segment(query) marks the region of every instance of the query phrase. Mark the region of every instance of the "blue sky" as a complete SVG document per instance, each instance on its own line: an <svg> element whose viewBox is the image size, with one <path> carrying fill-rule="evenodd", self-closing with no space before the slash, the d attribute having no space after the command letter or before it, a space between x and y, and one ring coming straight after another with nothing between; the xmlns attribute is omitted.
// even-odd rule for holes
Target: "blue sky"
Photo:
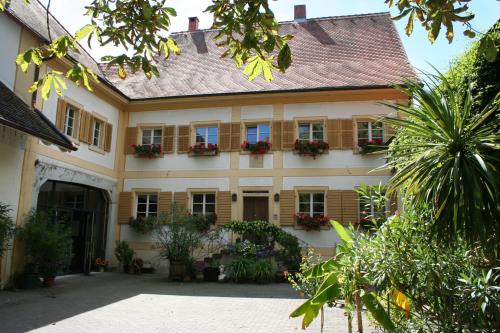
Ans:
<svg viewBox="0 0 500 333"><path fill-rule="evenodd" d="M415 68L427 71L431 70L430 63L440 70L446 70L451 59L463 52L470 43L470 39L463 36L463 26L455 24L455 38L452 44L448 44L447 40L441 34L435 43L431 45L427 38L427 33L421 26L416 24L413 35L409 38L404 34L405 20L396 21L397 27L410 61ZM271 5L279 21L293 20L293 6L299 4L305 4L307 8L307 14L308 18L389 11L384 0L271 0ZM200 17L200 28L209 28L211 24L211 15L202 11L210 4L211 0L170 0L166 3L177 10L178 16L172 20L172 31L183 31L187 29L188 17L195 16ZM52 0L52 11L55 15L72 33L87 22L87 18L83 16L84 11L83 7L90 2L85 0L72 1L62 0ZM477 15L473 21L473 27L481 31L487 29L499 18L500 0L471 0L470 9ZM98 49L94 47L90 52L98 61L102 55L110 54L117 54L116 50L110 48ZM392 11L395 16L396 11Z"/></svg>

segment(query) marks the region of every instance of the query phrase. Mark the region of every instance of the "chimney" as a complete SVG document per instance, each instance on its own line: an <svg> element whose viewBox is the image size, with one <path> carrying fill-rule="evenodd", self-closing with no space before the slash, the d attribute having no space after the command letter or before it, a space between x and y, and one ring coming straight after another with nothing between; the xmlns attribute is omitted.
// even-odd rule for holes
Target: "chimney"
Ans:
<svg viewBox="0 0 500 333"><path fill-rule="evenodd" d="M302 22L306 20L306 5L295 5L294 8L294 20L298 22Z"/></svg>
<svg viewBox="0 0 500 333"><path fill-rule="evenodd" d="M188 31L192 32L198 30L199 23L199 19L196 17L189 17L189 20Z"/></svg>

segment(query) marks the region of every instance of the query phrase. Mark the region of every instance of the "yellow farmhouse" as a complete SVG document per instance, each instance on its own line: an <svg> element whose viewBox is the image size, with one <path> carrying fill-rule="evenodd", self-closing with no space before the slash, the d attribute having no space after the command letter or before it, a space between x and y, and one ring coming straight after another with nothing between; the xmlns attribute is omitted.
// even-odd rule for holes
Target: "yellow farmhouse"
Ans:
<svg viewBox="0 0 500 333"><path fill-rule="evenodd" d="M281 23L281 32L292 34L293 66L284 74L278 73L270 84L260 78L249 82L230 60L219 58L223 51L214 42L215 30L199 30L197 18L189 18L188 31L173 34L182 51L182 55L160 62L160 77L149 80L140 72L118 80L115 70L97 62L83 49L62 60L53 60L23 74L14 63L18 53L48 40L45 9L37 0L26 6L23 1L14 1L0 19L0 201L9 205L17 226L22 226L27 213L34 208L53 211L62 219L71 222L74 246L71 270L81 272L91 259L102 256L114 262L113 250L116 239L128 241L140 257L160 266L153 238L132 232L128 224L131 217L155 215L168 209L173 201L184 206L193 213L213 216L216 225L224 224L232 220L264 220L280 226L298 237L304 246L312 246L328 254L339 240L334 231L326 227L319 231L307 231L297 223L297 214L316 217L325 216L346 223L358 223L362 217L355 188L362 183L375 184L389 180L391 171L369 172L386 162L383 154L363 154L362 148L367 142L386 143L393 134L377 118L392 111L382 103L407 103L406 96L391 86L415 77L389 13L306 19L305 6L295 6L295 20ZM91 92L70 82L62 97L52 93L47 101L27 92L33 80L51 69L68 69L76 59L98 73L101 82ZM24 265L22 245L10 243L0 265L2 283ZM52 16L49 27L53 37L69 33Z"/></svg>

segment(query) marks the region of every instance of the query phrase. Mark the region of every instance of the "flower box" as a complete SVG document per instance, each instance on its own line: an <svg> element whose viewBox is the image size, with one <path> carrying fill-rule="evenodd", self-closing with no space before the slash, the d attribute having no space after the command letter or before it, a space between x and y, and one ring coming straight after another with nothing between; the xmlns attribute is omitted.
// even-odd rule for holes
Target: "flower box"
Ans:
<svg viewBox="0 0 500 333"><path fill-rule="evenodd" d="M160 144L145 144L141 145L132 145L135 151L136 156L140 158L147 158L151 159L156 158L161 155L162 149L162 148Z"/></svg>
<svg viewBox="0 0 500 333"><path fill-rule="evenodd" d="M189 154L192 156L214 156L218 154L219 150L218 145L216 144L209 144L205 146L206 145L202 143L198 143L192 146L191 146L189 150Z"/></svg>
<svg viewBox="0 0 500 333"><path fill-rule="evenodd" d="M271 148L271 143L268 141L259 141L255 143L251 143L245 140L241 146L241 147L244 151L248 151L249 152L253 155L262 155L267 153Z"/></svg>
<svg viewBox="0 0 500 333"><path fill-rule="evenodd" d="M379 139L366 140L368 139L358 139L358 143L359 151L362 154L366 154L375 152L384 151L387 146L381 138L377 138Z"/></svg>
<svg viewBox="0 0 500 333"><path fill-rule="evenodd" d="M310 156L314 158L318 155L325 154L329 149L329 144L326 142L321 140L309 141L302 141L297 139L294 145L294 149L297 154L305 156Z"/></svg>
<svg viewBox="0 0 500 333"><path fill-rule="evenodd" d="M306 231L310 231L314 230L319 231L322 227L326 226L329 220L327 216L322 214L318 216L314 217L310 216L309 214L299 213L295 215L296 223L299 226L303 226Z"/></svg>

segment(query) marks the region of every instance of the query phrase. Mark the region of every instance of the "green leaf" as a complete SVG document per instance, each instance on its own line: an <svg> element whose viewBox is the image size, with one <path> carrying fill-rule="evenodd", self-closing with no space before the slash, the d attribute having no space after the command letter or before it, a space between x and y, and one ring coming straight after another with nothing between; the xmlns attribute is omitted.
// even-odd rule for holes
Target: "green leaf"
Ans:
<svg viewBox="0 0 500 333"><path fill-rule="evenodd" d="M284 44L280 51L278 55L278 68L283 72L291 66L292 60L291 50L288 44Z"/></svg>
<svg viewBox="0 0 500 333"><path fill-rule="evenodd" d="M311 306L311 301L309 300L307 301L301 305L290 314L290 317L293 318L298 317L304 315Z"/></svg>
<svg viewBox="0 0 500 333"><path fill-rule="evenodd" d="M496 59L498 52L498 50L493 39L489 35L485 35L480 41L479 48L479 52L481 52L485 57L488 62L494 62Z"/></svg>
<svg viewBox="0 0 500 333"><path fill-rule="evenodd" d="M412 11L408 19L407 25L406 26L405 31L408 37L409 36L412 34L414 25L414 20L415 10L412 10Z"/></svg>
<svg viewBox="0 0 500 333"><path fill-rule="evenodd" d="M75 35L75 40L78 41L82 40L84 38L96 29L96 28L97 27L92 24L87 24L76 32Z"/></svg>
<svg viewBox="0 0 500 333"><path fill-rule="evenodd" d="M167 45L170 50L170 51L174 52L174 54L178 55L182 52L181 51L176 42L173 38L168 38L167 41Z"/></svg>
<svg viewBox="0 0 500 333"><path fill-rule="evenodd" d="M331 225L333 226L338 235L340 239L347 243L351 243L353 241L347 230L338 222L334 220L330 220Z"/></svg>
<svg viewBox="0 0 500 333"><path fill-rule="evenodd" d="M396 329L394 324L385 310L378 300L374 293L365 293L361 298L363 303L368 310L376 321L385 329L389 331L393 331Z"/></svg>

